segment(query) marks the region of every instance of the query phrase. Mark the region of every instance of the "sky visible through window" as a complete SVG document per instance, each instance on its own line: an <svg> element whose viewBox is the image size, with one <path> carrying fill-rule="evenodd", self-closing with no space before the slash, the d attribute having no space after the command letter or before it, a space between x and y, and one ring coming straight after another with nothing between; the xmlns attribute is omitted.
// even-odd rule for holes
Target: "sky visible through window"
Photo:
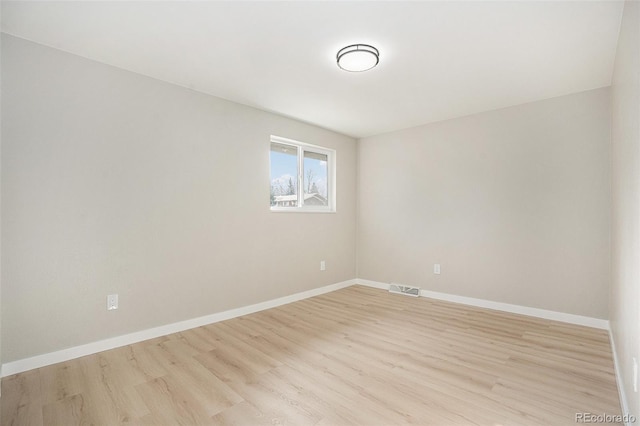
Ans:
<svg viewBox="0 0 640 426"><path fill-rule="evenodd" d="M297 153L294 148L292 153L284 153L271 150L271 190L274 195L288 195L297 193Z"/></svg>
<svg viewBox="0 0 640 426"><path fill-rule="evenodd" d="M296 195L297 193L297 153L294 146L291 152L284 153L271 150L271 185L275 195L290 195L292 185ZM317 193L325 197L327 196L327 160L326 155L306 152L303 164L304 168L303 184L305 193Z"/></svg>

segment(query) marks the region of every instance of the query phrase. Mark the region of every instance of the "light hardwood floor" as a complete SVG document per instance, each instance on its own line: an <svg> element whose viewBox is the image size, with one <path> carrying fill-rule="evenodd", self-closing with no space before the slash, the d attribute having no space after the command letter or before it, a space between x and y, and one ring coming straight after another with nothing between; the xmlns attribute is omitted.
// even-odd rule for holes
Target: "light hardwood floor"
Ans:
<svg viewBox="0 0 640 426"><path fill-rule="evenodd" d="M7 377L2 380L2 425L186 425L209 424L263 425L387 425L404 424L445 425L576 425L576 413L621 414L609 342L605 331L428 299L393 295L381 290L356 286L265 311Z"/></svg>

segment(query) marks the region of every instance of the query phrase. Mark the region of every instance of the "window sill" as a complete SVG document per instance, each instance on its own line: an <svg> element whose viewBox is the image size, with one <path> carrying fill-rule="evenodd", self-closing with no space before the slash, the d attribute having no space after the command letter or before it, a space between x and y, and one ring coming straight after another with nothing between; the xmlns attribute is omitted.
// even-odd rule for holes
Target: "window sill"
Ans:
<svg viewBox="0 0 640 426"><path fill-rule="evenodd" d="M320 209L300 208L270 208L270 212L281 213L336 213L336 210L328 208L326 209Z"/></svg>

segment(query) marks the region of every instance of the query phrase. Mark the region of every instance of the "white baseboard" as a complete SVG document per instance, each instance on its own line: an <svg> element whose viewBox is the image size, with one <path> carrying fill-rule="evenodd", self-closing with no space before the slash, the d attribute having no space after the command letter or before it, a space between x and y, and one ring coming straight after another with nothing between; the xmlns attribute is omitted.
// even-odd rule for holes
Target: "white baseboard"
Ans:
<svg viewBox="0 0 640 426"><path fill-rule="evenodd" d="M182 331L193 328L241 316L276 307L348 287L356 283L354 279L306 291L275 299L247 306L157 327L82 345L3 364L0 366L1 378L33 369L73 359L103 351Z"/></svg>
<svg viewBox="0 0 640 426"><path fill-rule="evenodd" d="M619 366L620 364L620 360L617 353L615 342L611 329L609 329L609 338L611 345L613 358L614 368L619 395L621 406L623 416L624 415L629 413L628 404L625 391ZM630 426L630 423L626 422L625 425Z"/></svg>
<svg viewBox="0 0 640 426"><path fill-rule="evenodd" d="M552 320L591 327L600 329L609 330L609 321L607 320L553 311L530 307L467 297L425 290L421 290L420 296L441 300L468 305L513 313ZM356 282L363 285L376 288L388 290L390 284L362 279L357 279Z"/></svg>
<svg viewBox="0 0 640 426"><path fill-rule="evenodd" d="M390 284L362 279L353 279L299 293L243 307L136 332L32 357L7 363L0 365L0 377L4 377L33 369L66 361L84 356L162 336L268 309L348 287L355 284L359 284L371 287L388 290ZM608 330L610 325L606 320L510 304L429 291L421 289L421 296L458 303L553 320ZM617 360L614 347L614 360L617 369Z"/></svg>

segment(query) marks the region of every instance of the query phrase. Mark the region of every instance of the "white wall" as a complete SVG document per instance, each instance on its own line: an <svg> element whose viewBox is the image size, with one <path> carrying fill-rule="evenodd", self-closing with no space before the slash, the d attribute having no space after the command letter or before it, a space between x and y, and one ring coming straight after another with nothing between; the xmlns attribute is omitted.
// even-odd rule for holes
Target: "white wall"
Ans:
<svg viewBox="0 0 640 426"><path fill-rule="evenodd" d="M616 349L620 383L626 398L629 412L640 418L640 395L633 391L633 370L632 357L636 357L640 363L640 160L640 3L627 1L625 5L616 59L612 88L612 276L611 290L610 321L612 335Z"/></svg>
<svg viewBox="0 0 640 426"><path fill-rule="evenodd" d="M355 185L356 145L353 139L316 127L178 87L9 36L4 36L2 48L2 246L12 248L2 252L2 360L6 362L246 305L355 278ZM337 149L338 212L334 214L271 213L269 209L269 138L272 134ZM120 310L106 312L106 294L120 294ZM327 271L319 272L319 260L326 260Z"/></svg>
<svg viewBox="0 0 640 426"><path fill-rule="evenodd" d="M1 296L2 292L2 286L1 261L0 263L0 378L3 377L2 370L2 314L2 300ZM2 99L2 87L1 83L2 67L2 43L0 37L0 130L2 127L2 115L1 111ZM2 165L1 167L2 138L1 130L0 132L0 189L1 187L1 178L2 174L1 171ZM2 222L1 217L1 211L2 197L0 191L0 236L2 233L1 226ZM0 237L0 260L1 258L1 239ZM2 418L1 413L1 403L0 406L0 418ZM1 8L0 6L0 22L1 20ZM0 388L0 397L1 395L1 386Z"/></svg>
<svg viewBox="0 0 640 426"><path fill-rule="evenodd" d="M609 90L605 88L446 121L363 139L358 143L358 277L382 282L398 282L434 291L598 318L608 318L608 289L610 277L610 162L609 158L610 110ZM433 275L433 263L441 263L442 275Z"/></svg>

